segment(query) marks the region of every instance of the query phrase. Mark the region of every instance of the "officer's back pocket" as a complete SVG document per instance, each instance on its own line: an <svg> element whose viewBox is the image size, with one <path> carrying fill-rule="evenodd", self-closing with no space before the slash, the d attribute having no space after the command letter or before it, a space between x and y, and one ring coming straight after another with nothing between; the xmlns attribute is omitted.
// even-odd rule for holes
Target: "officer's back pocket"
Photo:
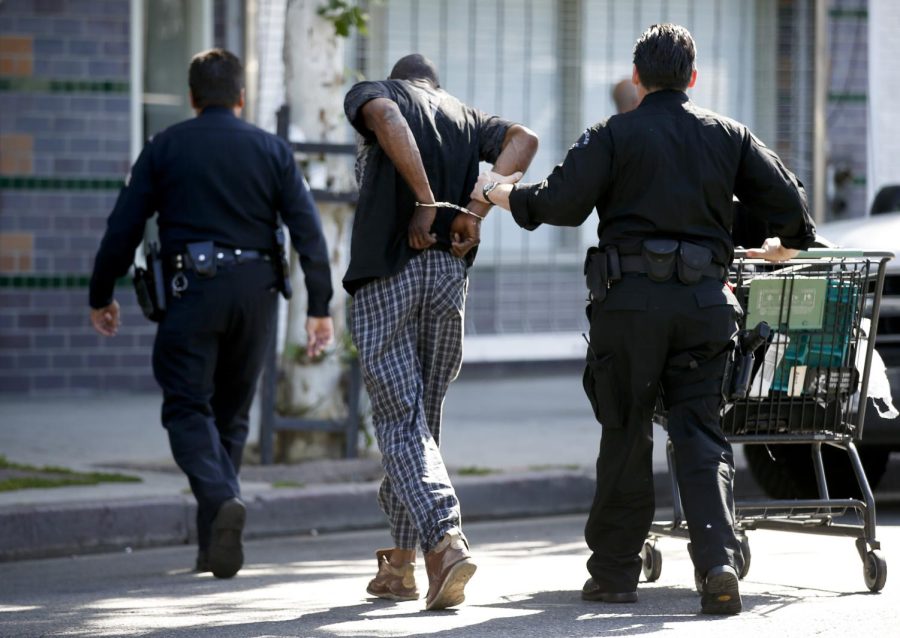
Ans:
<svg viewBox="0 0 900 638"><path fill-rule="evenodd" d="M595 418L606 428L621 428L625 426L622 418L621 395L614 369L614 358L612 354L608 354L597 357L590 348L587 354L585 370L583 376L583 387L593 409Z"/></svg>

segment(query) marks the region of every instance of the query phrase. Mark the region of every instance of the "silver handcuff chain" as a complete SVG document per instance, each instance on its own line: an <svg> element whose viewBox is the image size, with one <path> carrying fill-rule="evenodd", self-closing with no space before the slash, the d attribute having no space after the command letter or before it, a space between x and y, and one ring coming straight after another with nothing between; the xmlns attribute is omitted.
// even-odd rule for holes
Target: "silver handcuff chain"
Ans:
<svg viewBox="0 0 900 638"><path fill-rule="evenodd" d="M484 220L484 216L478 214L464 207L447 202L441 202L427 203L415 202L416 207L450 208L477 218L480 222Z"/></svg>

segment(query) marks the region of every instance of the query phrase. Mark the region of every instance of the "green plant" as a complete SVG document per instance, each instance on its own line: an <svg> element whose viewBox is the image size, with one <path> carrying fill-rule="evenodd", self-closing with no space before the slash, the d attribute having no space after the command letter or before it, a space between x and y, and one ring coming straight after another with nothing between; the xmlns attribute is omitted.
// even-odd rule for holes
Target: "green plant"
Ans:
<svg viewBox="0 0 900 638"><path fill-rule="evenodd" d="M95 485L102 482L125 483L141 482L142 478L116 473L92 472L76 472L71 469L53 466L38 467L9 461L5 456L0 455L0 492L34 488L47 488L73 486Z"/></svg>
<svg viewBox="0 0 900 638"><path fill-rule="evenodd" d="M457 473L462 476L483 476L497 473L497 470L475 466L465 466L457 469Z"/></svg>
<svg viewBox="0 0 900 638"><path fill-rule="evenodd" d="M340 37L349 37L351 29L355 27L363 35L367 34L369 15L353 2L346 0L328 0L328 2L317 9L317 14L334 25L336 35Z"/></svg>

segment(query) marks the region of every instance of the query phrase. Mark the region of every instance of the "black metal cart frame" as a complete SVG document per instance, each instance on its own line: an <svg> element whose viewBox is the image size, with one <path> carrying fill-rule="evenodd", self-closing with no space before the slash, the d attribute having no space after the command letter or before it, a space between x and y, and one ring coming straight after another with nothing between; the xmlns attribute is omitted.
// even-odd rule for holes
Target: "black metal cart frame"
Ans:
<svg viewBox="0 0 900 638"><path fill-rule="evenodd" d="M894 257L892 253L851 250L811 249L790 262L776 263L748 259L743 251L737 251L729 280L745 313L739 321L741 330L752 329L758 320L766 321L774 332L753 365L752 380L744 397L728 399L723 408L722 427L730 442L754 445L806 444L810 446L819 499L737 501L735 505L736 528L744 556L743 578L750 569L750 550L746 531L764 529L855 538L867 588L876 593L885 586L887 567L876 533L875 500L855 445L863 435L870 372L887 261ZM667 439L667 457L673 500L673 521L655 521L642 553L644 577L651 582L659 579L663 558L655 543L660 535L688 538L676 476L673 444ZM863 498L830 498L822 454L823 444L846 451ZM655 419L665 427L665 411L659 409ZM697 590L702 588L702 576L695 572ZM844 522L855 513L857 522Z"/></svg>

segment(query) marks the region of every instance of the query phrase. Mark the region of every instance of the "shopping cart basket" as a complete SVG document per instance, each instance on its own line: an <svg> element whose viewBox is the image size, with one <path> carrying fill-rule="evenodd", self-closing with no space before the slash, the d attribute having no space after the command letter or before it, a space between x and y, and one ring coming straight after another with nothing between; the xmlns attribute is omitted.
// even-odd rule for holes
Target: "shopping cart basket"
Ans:
<svg viewBox="0 0 900 638"><path fill-rule="evenodd" d="M856 546L862 560L865 584L872 593L883 589L886 578L886 562L876 538L875 502L855 445L862 438L868 384L886 264L894 256L890 253L847 250L815 249L806 251L790 262L777 263L748 259L743 251L737 251L729 280L745 313L739 321L742 335L750 334L758 325L756 343L762 343L753 356L744 356L743 376L734 370L744 382L742 387L729 386L724 394L729 395L723 408L722 427L730 442L752 445L810 444L819 499L800 500L738 501L735 505L735 519L744 559L743 578L751 567L747 530L768 529L856 538ZM689 537L676 480L673 446L669 439L666 450L673 498L673 521L655 521L642 552L644 577L651 582L659 579L663 558L655 543L659 535ZM863 498L830 499L822 457L822 445L832 446L847 452ZM665 427L666 413L661 407L654 417ZM695 573L696 589L702 590L701 574Z"/></svg>

